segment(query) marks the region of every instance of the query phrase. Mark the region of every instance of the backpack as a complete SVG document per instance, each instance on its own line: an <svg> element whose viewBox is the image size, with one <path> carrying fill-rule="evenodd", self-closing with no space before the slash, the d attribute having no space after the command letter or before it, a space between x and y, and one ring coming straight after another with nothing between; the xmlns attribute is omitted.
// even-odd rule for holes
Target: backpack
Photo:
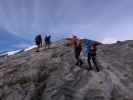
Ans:
<svg viewBox="0 0 133 100"><path fill-rule="evenodd" d="M97 49L97 46L94 42L91 47L92 51L92 55L94 55L95 57Z"/></svg>
<svg viewBox="0 0 133 100"><path fill-rule="evenodd" d="M92 52L93 52L91 48L93 41L89 40L86 40L83 44L82 46L84 55L84 56L88 57L87 56L92 54Z"/></svg>
<svg viewBox="0 0 133 100"><path fill-rule="evenodd" d="M85 55L87 58L88 54L89 52L90 54L91 50L91 42L89 41L85 41L82 45L84 57Z"/></svg>

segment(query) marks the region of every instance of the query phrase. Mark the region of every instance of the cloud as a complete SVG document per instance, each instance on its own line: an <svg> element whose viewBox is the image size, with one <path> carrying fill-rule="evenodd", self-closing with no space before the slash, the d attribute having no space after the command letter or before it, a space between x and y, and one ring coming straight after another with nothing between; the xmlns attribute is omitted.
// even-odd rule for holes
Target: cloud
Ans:
<svg viewBox="0 0 133 100"><path fill-rule="evenodd" d="M110 44L118 42L117 41L117 39L109 37L110 38L104 38L102 42L102 43L106 44Z"/></svg>
<svg viewBox="0 0 133 100"><path fill-rule="evenodd" d="M31 46L30 44L22 43L18 44L11 45L13 46L11 47L18 48L21 49L19 48L23 49Z"/></svg>
<svg viewBox="0 0 133 100"><path fill-rule="evenodd" d="M27 39L32 40L33 40L35 35L38 34L45 34L53 32L53 39L55 40L63 38L69 36L71 36L71 34L77 34L79 37L84 38L91 38L105 42L109 43L115 40L115 38L109 38L111 37L115 37L120 40L129 39L133 39L133 35L132 34L133 30L132 25L133 27L133 11L132 13L133 8L132 3L133 5L133 0L0 0L0 14L1 12L0 21L0 26L4 26L7 30L13 34L16 34ZM17 47L24 47L27 45L23 44L19 44L21 45L17 45ZM2 37L3 33L0 33L0 37ZM6 40L4 41L8 41L10 40ZM14 40L16 39L11 39Z"/></svg>

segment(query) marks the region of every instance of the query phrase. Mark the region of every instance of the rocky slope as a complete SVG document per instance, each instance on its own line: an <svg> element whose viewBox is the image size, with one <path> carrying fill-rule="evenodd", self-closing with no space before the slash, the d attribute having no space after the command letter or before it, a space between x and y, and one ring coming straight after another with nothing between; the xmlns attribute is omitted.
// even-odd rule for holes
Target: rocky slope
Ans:
<svg viewBox="0 0 133 100"><path fill-rule="evenodd" d="M25 52L6 58L1 58L0 63L0 100L133 100L133 41L126 41L124 42L119 42L115 44L106 45L102 45L98 47L98 51L97 60L99 66L101 70L98 74L95 69L91 71L87 71L86 68L87 66L86 59L83 55L82 58L84 61L84 65L81 67L75 66L75 61L72 48L67 47L60 45L53 45L51 49L46 49L42 48L40 52L35 52L35 49Z"/></svg>

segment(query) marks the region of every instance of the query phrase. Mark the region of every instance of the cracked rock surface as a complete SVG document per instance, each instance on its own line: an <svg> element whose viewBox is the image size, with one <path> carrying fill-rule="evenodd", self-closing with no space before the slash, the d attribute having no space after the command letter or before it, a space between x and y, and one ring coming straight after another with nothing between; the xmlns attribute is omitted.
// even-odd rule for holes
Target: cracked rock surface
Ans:
<svg viewBox="0 0 133 100"><path fill-rule="evenodd" d="M62 45L54 45L49 49L42 48L40 52L35 52L35 49L5 58L0 58L1 62L0 67L0 100L133 100L133 41L127 41L123 42L119 42L115 44L105 45L101 45L98 47L97 58L97 63L101 70L100 72L96 72L95 68L90 71L86 70L87 66L88 67L85 56L82 56L84 63L81 67L75 65L75 61L74 56L73 49L66 47Z"/></svg>

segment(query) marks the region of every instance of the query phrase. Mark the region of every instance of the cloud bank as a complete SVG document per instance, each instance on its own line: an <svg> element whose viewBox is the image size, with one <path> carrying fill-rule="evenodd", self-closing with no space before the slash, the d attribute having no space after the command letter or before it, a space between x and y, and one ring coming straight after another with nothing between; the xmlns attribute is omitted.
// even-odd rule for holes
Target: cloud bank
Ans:
<svg viewBox="0 0 133 100"><path fill-rule="evenodd" d="M79 35L80 37L84 37L93 39L101 41L104 41L105 38L114 38L120 40L133 39L133 27L132 29L133 23L133 0L0 0L0 14L1 12L0 21L0 27L4 27L7 31L20 37L22 37L28 40L33 40L33 39L36 34L40 34L40 33L44 35L48 33L52 34L54 39L58 39L75 34ZM0 36L2 36L2 33L0 33Z"/></svg>

